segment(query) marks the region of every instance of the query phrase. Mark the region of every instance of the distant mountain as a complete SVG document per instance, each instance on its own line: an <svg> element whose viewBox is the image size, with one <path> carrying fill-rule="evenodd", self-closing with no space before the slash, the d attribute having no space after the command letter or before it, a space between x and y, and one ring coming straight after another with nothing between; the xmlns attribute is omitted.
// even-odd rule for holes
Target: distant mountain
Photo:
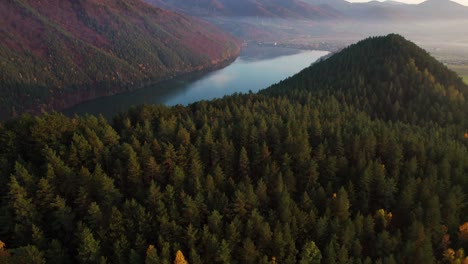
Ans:
<svg viewBox="0 0 468 264"><path fill-rule="evenodd" d="M468 7L459 4L449 0L428 0L417 5L411 4L407 4L400 2L391 0L382 2L378 1L372 1L360 3L351 3L344 0L303 0L312 5L327 5L337 10L348 18L359 20L366 20L370 19L375 20L397 20L432 19L443 19L468 18Z"/></svg>
<svg viewBox="0 0 468 264"><path fill-rule="evenodd" d="M396 5L398 6L405 5L405 3L397 1L387 0L383 2L383 3L391 5Z"/></svg>
<svg viewBox="0 0 468 264"><path fill-rule="evenodd" d="M6 0L0 2L0 97L0 113L5 114L19 112L58 109L92 98L137 88L143 85L169 78L180 74L212 67L219 63L233 59L239 53L239 46L234 38L205 22L153 7L139 0L50 0L46 1L26 0Z"/></svg>
<svg viewBox="0 0 468 264"><path fill-rule="evenodd" d="M339 10L342 10L348 8L353 4L345 0L303 0L303 1L313 5L326 5L330 6Z"/></svg>
<svg viewBox="0 0 468 264"><path fill-rule="evenodd" d="M266 94L291 94L292 90L312 91L320 95L327 95L332 94L341 102L366 112L374 118L412 123L429 122L437 123L443 126L455 123L468 125L468 87L457 74L435 59L422 49L398 35L393 34L383 37L369 38L351 46L323 61L317 63L294 76L266 90Z"/></svg>
<svg viewBox="0 0 468 264"><path fill-rule="evenodd" d="M327 5L337 10L345 16L346 18L360 20L370 20L368 19L376 20L400 18L406 14L400 7L404 4L398 2L390 1L381 2L377 1L373 1L360 3L351 3L347 1L343 0L332 0L328 1L324 0L304 0L311 4L316 5Z"/></svg>
<svg viewBox="0 0 468 264"><path fill-rule="evenodd" d="M345 0L239 0L235 1L229 0L196 0L192 1L176 0L144 0L153 5L196 16L207 17L262 17L318 20L351 19L360 21L371 20L377 20L386 21L390 20L439 19L451 19L468 18L468 7L459 4L449 0L429 0L417 5L404 3L390 0L382 2L378 1L372 1L360 3L351 3Z"/></svg>
<svg viewBox="0 0 468 264"><path fill-rule="evenodd" d="M463 18L468 19L468 7L449 0L427 0L417 5L410 6L410 10L414 16L423 19L435 19L439 18L448 19L456 19Z"/></svg>
<svg viewBox="0 0 468 264"><path fill-rule="evenodd" d="M338 11L329 6L315 6L300 0L239 0L235 1L229 0L197 0L193 1L179 0L146 0L147 2L157 6L166 8L198 16L220 16L243 17L259 17L282 18L309 19L317 20L330 19L334 19L343 17Z"/></svg>

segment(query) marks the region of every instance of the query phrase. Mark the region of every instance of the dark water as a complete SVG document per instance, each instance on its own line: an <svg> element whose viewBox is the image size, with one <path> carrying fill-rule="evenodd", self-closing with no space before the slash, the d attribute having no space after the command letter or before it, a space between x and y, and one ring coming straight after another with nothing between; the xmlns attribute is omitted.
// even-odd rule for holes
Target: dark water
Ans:
<svg viewBox="0 0 468 264"><path fill-rule="evenodd" d="M96 115L101 114L108 119L116 114L127 110L134 105L145 104L164 104L169 106L179 104L185 105L196 101L214 99L238 92L254 92L267 87L298 72L326 54L326 51L308 51L271 47L251 47L244 50L239 58L227 67L204 75L193 75L164 82L131 92L106 97L82 103L63 111L65 115L83 114L87 113Z"/></svg>

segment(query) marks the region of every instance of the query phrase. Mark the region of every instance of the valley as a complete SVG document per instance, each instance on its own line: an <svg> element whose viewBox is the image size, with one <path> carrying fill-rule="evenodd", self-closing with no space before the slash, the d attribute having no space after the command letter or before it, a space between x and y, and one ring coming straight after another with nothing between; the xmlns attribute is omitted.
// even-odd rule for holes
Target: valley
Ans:
<svg viewBox="0 0 468 264"><path fill-rule="evenodd" d="M150 6L144 2L123 0L113 1L90 0L82 1L48 1L43 3L30 0L0 1L0 34L5 37L0 38L0 58L2 58L0 76L0 115L5 116L14 116L24 112L38 114L42 112L62 109L83 101L112 94L133 90L186 73L214 68L234 60L238 56L240 49L238 42L233 37L208 23L192 17L188 17Z"/></svg>
<svg viewBox="0 0 468 264"><path fill-rule="evenodd" d="M61 111L71 117L77 114L82 115L86 114L101 115L110 120L119 113L126 112L133 107L144 104L161 104L169 106L191 104L203 100L211 100L237 93L243 93L256 92L293 75L329 52L323 51L308 51L295 49L252 45L244 47L238 58L231 64L221 69L203 73L196 73L173 79L130 92L105 97L88 101Z"/></svg>
<svg viewBox="0 0 468 264"><path fill-rule="evenodd" d="M272 2L261 0L243 0L257 7L270 7L276 5L291 11L287 14L277 13L262 13L258 8L256 13L246 12L247 9L238 8L235 15L228 11L234 6L245 6L242 1L227 7L223 5L225 1L198 1L196 5L186 5L183 1L147 0L147 2L184 13L195 15L222 28L244 42L273 46L289 47L305 49L314 49L325 50L333 52L341 49L366 37L397 33L415 41L417 44L431 52L436 58L450 65L468 64L468 56L467 52L468 34L466 27L468 23L468 7L448 0L430 0L419 4L413 5L390 1L382 2L372 1L368 3L350 3L344 0L325 1L321 0L308 0L298 1L276 0ZM291 15L298 5L306 5L310 8L321 7L322 15L311 13L309 17L302 17L297 14ZM334 16L329 15L333 12L324 12L324 10L333 10ZM273 10L281 10L279 7Z"/></svg>
<svg viewBox="0 0 468 264"><path fill-rule="evenodd" d="M318 0L297 1L285 0L244 0L238 3L227 1L197 1L195 5L188 5L183 1L147 0L153 5L191 16L187 16L152 7L140 1L132 2L121 0L111 5L102 3L98 0L87 0L80 4L67 2L51 7L28 0L1 2L2 35L8 36L0 40L0 56L3 60L0 75L0 119L28 112L35 114L67 108L84 101L135 90L180 76L204 72L220 68L234 61L243 45L255 45L335 52L367 36L383 35L394 32L411 39L428 50L437 58L465 76L465 71L461 67L468 64L466 49L467 38L465 13L468 8L445 0L434 0L418 5L411 5L388 3L349 3L343 0L325 2Z"/></svg>

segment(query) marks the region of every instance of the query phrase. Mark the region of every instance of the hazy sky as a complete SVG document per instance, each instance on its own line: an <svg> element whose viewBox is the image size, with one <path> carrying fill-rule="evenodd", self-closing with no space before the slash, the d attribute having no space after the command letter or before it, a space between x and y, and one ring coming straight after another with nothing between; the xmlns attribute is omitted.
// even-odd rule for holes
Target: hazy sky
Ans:
<svg viewBox="0 0 468 264"><path fill-rule="evenodd" d="M423 0L398 0L396 1L401 2L413 4L417 4L425 1ZM468 0L452 0L455 2L468 6ZM348 0L346 1L353 2L367 2L370 0ZM383 0L378 0L381 1Z"/></svg>

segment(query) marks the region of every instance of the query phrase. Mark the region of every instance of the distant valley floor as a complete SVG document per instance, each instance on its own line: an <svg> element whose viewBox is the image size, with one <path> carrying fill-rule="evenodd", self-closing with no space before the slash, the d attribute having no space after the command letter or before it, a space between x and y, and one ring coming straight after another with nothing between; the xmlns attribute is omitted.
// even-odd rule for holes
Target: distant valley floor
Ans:
<svg viewBox="0 0 468 264"><path fill-rule="evenodd" d="M292 21L276 19L255 19L221 20L213 21L245 43L253 43L264 46L274 46L303 49L316 49L336 52L365 37L374 36L391 33L398 33L412 40L420 46L427 50L430 54L456 72L468 83L468 36L464 26L468 21L450 21L434 25L434 23L414 23L410 25L403 23L383 23L369 24L357 22L323 22L317 23L309 21Z"/></svg>

